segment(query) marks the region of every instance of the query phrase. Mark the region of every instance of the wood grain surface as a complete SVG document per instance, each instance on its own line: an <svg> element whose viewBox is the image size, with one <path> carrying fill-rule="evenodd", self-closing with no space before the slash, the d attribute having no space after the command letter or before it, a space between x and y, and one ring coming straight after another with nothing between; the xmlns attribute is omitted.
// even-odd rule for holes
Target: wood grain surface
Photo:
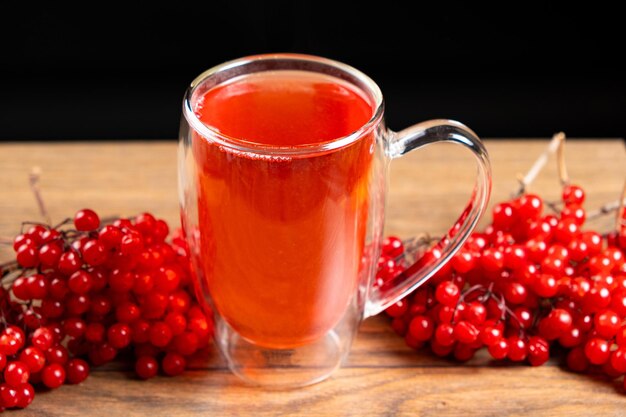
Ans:
<svg viewBox="0 0 626 417"><path fill-rule="evenodd" d="M215 352L196 360L183 376L175 378L160 377L144 382L134 379L128 362L120 362L95 370L85 383L38 394L29 409L13 413L17 416L238 416L249 415L260 416L291 415L316 416L626 416L626 396L622 393L621 382L567 372L560 367L558 358L539 368L493 364L484 353L463 365L409 349L390 329L386 318L378 316L363 323L348 360L328 381L306 388L292 391L267 391L242 385L228 370ZM83 143L0 144L0 236L15 235L22 220L39 218L36 204L28 185L28 174L35 165L41 169L43 194L53 220L60 220L83 207L92 207L104 215L130 215L149 210L173 224L177 223L176 146L175 142ZM426 148L393 163L387 218L387 232L406 236L425 231L435 234L447 229L469 196L475 170L470 156L455 146L439 145ZM621 140L580 140L568 142L566 153L570 177L588 191L588 211L618 197L626 174L626 154ZM516 186L516 175L525 172L547 144L547 140L518 140L514 141L486 141L493 165L493 202L507 198ZM561 195L553 158L530 188L548 199L556 199ZM602 230L611 226L611 216L594 221L592 227ZM0 252L0 260L7 259L11 254L4 247Z"/></svg>

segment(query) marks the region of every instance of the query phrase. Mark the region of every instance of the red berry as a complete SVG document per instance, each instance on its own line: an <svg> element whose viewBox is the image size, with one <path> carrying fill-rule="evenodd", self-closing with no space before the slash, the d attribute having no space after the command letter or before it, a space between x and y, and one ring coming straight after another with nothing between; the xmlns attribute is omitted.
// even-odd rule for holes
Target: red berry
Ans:
<svg viewBox="0 0 626 417"><path fill-rule="evenodd" d="M484 305L477 301L473 301L469 303L463 312L464 319L476 326L480 325L486 320L487 316L487 311Z"/></svg>
<svg viewBox="0 0 626 417"><path fill-rule="evenodd" d="M120 250L121 254L127 256L131 255L135 255L139 253L143 250L144 246L144 240L142 236L137 232L130 232L125 234L122 238L120 246Z"/></svg>
<svg viewBox="0 0 626 417"><path fill-rule="evenodd" d="M161 365L164 373L169 376L174 376L179 375L184 371L186 366L186 362L184 357L178 354L170 352L166 354L162 361Z"/></svg>
<svg viewBox="0 0 626 417"><path fill-rule="evenodd" d="M154 346L159 347L165 347L171 340L173 336L172 330L170 328L165 322L155 322L151 327L149 333L149 337L150 341Z"/></svg>
<svg viewBox="0 0 626 417"><path fill-rule="evenodd" d="M533 290L540 296L546 298L550 298L555 296L558 291L558 287L557 282L554 276L550 274L543 273L539 276L537 280L533 286Z"/></svg>
<svg viewBox="0 0 626 417"><path fill-rule="evenodd" d="M104 340L105 328L101 323L91 323L87 325L85 332L85 338L88 342L95 343L99 343Z"/></svg>
<svg viewBox="0 0 626 417"><path fill-rule="evenodd" d="M137 320L141 317L141 311L138 305L128 301L121 304L116 308L116 318L119 322L124 323L131 323Z"/></svg>
<svg viewBox="0 0 626 417"><path fill-rule="evenodd" d="M525 301L528 295L527 291L525 286L519 283L520 282L507 282L503 288L502 293L507 302L514 305L521 304Z"/></svg>
<svg viewBox="0 0 626 417"><path fill-rule="evenodd" d="M15 326L9 326L0 333L0 353L1 353L7 356L15 355L25 344L25 339L24 332L19 328Z"/></svg>
<svg viewBox="0 0 626 417"><path fill-rule="evenodd" d="M82 259L89 265L93 266L97 266L102 264L106 262L108 256L105 245L98 240L92 239L86 242L81 248Z"/></svg>
<svg viewBox="0 0 626 417"><path fill-rule="evenodd" d="M104 316L108 314L112 309L112 303L110 298L106 295L102 294L94 295L91 300L90 307L91 312L100 316Z"/></svg>
<svg viewBox="0 0 626 417"><path fill-rule="evenodd" d="M19 234L14 238L13 243L13 247L14 251L16 251L23 245L35 246L36 242L27 235L25 234Z"/></svg>
<svg viewBox="0 0 626 417"><path fill-rule="evenodd" d="M7 408L12 408L17 406L19 400L19 396L17 388L12 387L6 383L2 383L4 384L0 384L0 406Z"/></svg>
<svg viewBox="0 0 626 417"><path fill-rule="evenodd" d="M601 365L605 363L609 359L610 353L610 345L607 340L595 337L588 340L584 347L584 351L586 356L590 363L597 365Z"/></svg>
<svg viewBox="0 0 626 417"><path fill-rule="evenodd" d="M573 319L570 313L566 309L555 308L545 317L539 322L539 334L548 340L553 340L557 339L570 330L573 324Z"/></svg>
<svg viewBox="0 0 626 417"><path fill-rule="evenodd" d="M439 303L447 306L454 307L457 303L460 297L460 291L458 287L453 282L449 281L445 281L438 284L435 294L435 297Z"/></svg>
<svg viewBox="0 0 626 417"><path fill-rule="evenodd" d="M576 372L583 372L587 370L589 366L589 361L582 347L576 347L569 352L566 359L567 364L568 368Z"/></svg>
<svg viewBox="0 0 626 417"><path fill-rule="evenodd" d="M67 349L63 346L58 344L51 347L45 352L46 360L48 364L57 363L63 365L67 363L69 356Z"/></svg>
<svg viewBox="0 0 626 417"><path fill-rule="evenodd" d="M41 374L43 384L47 387L51 389L55 389L62 385L65 381L66 375L65 368L61 364L53 363L44 367Z"/></svg>
<svg viewBox="0 0 626 417"><path fill-rule="evenodd" d="M82 262L79 257L77 253L73 250L68 251L63 253L60 257L57 266L57 270L64 275L68 276L79 270L81 268Z"/></svg>
<svg viewBox="0 0 626 417"><path fill-rule="evenodd" d="M515 362L521 361L525 359L527 355L527 344L525 340L520 337L516 336L508 337L508 350L507 357L511 360Z"/></svg>
<svg viewBox="0 0 626 417"><path fill-rule="evenodd" d="M496 249L492 248L486 248L482 253L480 259L480 264L485 271L492 272L500 271L504 266L504 256L502 252Z"/></svg>
<svg viewBox="0 0 626 417"><path fill-rule="evenodd" d="M173 345L174 351L184 356L188 356L196 352L199 347L199 341L198 337L195 333L188 331L174 337L173 341Z"/></svg>
<svg viewBox="0 0 626 417"><path fill-rule="evenodd" d="M33 268L39 264L38 251L34 245L35 244L23 244L17 249L16 254L16 259L19 265L25 268Z"/></svg>
<svg viewBox="0 0 626 417"><path fill-rule="evenodd" d="M468 272L474 268L476 262L476 258L472 252L466 250L460 249L451 260L451 264L454 270L459 273L463 274Z"/></svg>
<svg viewBox="0 0 626 417"><path fill-rule="evenodd" d="M502 338L494 344L488 346L488 352L494 359L501 360L507 357L508 351L508 340Z"/></svg>
<svg viewBox="0 0 626 417"><path fill-rule="evenodd" d="M134 220L134 225L136 229L145 236L151 236L153 232L154 228L156 224L156 219L152 214L148 213L142 213L137 216Z"/></svg>
<svg viewBox="0 0 626 417"><path fill-rule="evenodd" d="M606 309L600 311L595 315L594 322L595 329L599 337L607 339L610 339L616 335L620 328L621 324L621 319L618 314L611 310Z"/></svg>
<svg viewBox="0 0 626 417"><path fill-rule="evenodd" d="M528 347L527 345L528 355L528 360L532 366L539 366L545 363L549 358L549 346L548 342L544 339L538 336L531 336L528 341Z"/></svg>
<svg viewBox="0 0 626 417"><path fill-rule="evenodd" d="M561 219L570 219L574 220L576 224L581 225L585 222L586 218L586 213L584 209L578 205L573 204L571 205L567 205L562 209L561 214Z"/></svg>
<svg viewBox="0 0 626 417"><path fill-rule="evenodd" d="M517 208L518 214L522 219L535 220L539 218L541 214L543 207L543 203L542 199L538 196L533 194L526 194L520 197Z"/></svg>
<svg viewBox="0 0 626 417"><path fill-rule="evenodd" d="M176 268L172 267L159 268L161 269L155 274L155 287L158 291L163 293L168 294L172 292L178 288L181 278L182 272Z"/></svg>
<svg viewBox="0 0 626 417"><path fill-rule="evenodd" d="M76 294L86 294L91 290L93 280L91 274L83 270L79 270L71 275L68 279L67 282L69 290Z"/></svg>
<svg viewBox="0 0 626 417"><path fill-rule="evenodd" d="M43 245L39 248L38 253L38 257L42 265L46 267L56 267L61 256L63 252L62 248L58 243L54 242L50 242Z"/></svg>
<svg viewBox="0 0 626 417"><path fill-rule="evenodd" d="M159 318L163 316L166 310L168 303L168 298L166 295L159 292L150 292L146 294L141 303L142 314L144 318L149 319L155 319Z"/></svg>
<svg viewBox="0 0 626 417"><path fill-rule="evenodd" d="M111 346L117 349L121 349L129 345L132 339L131 334L131 329L127 324L123 323L117 323L108 328L107 335L107 340Z"/></svg>
<svg viewBox="0 0 626 417"><path fill-rule="evenodd" d="M463 362L467 361L473 358L473 357L477 349L470 345L461 343L457 343L454 347L453 355L456 360Z"/></svg>
<svg viewBox="0 0 626 417"><path fill-rule="evenodd" d="M434 331L434 324L431 318L423 315L414 316L409 325L408 333L416 340L419 341L425 341L429 340L432 336Z"/></svg>
<svg viewBox="0 0 626 417"><path fill-rule="evenodd" d="M479 334L479 330L471 323L467 321L462 320L457 323L454 327L454 335L455 339L462 343L469 344L474 343L478 338Z"/></svg>
<svg viewBox="0 0 626 417"><path fill-rule="evenodd" d="M12 289L13 295L17 298L24 301L31 300L32 298L29 291L29 286L27 282L27 277L19 277L13 282Z"/></svg>
<svg viewBox="0 0 626 417"><path fill-rule="evenodd" d="M610 358L610 362L612 367L617 371L621 373L626 373L626 347L620 347L612 352Z"/></svg>
<svg viewBox="0 0 626 417"><path fill-rule="evenodd" d="M394 236L390 236L383 239L382 250L383 253L393 259L398 257L403 254L404 250L404 246L402 240Z"/></svg>
<svg viewBox="0 0 626 417"><path fill-rule="evenodd" d="M480 332L480 340L483 344L487 346L491 346L498 343L502 338L502 332L499 327L494 326L490 325L486 325Z"/></svg>
<svg viewBox="0 0 626 417"><path fill-rule="evenodd" d="M29 381L30 374L27 365L20 361L11 361L13 362L8 362L4 371L4 379L6 383L10 386L14 388L19 388L23 384Z"/></svg>
<svg viewBox="0 0 626 417"><path fill-rule="evenodd" d="M495 205L492 212L493 218L493 225L496 229L501 230L509 230L513 225L517 219L517 214L515 209L512 204L507 202L503 202Z"/></svg>
<svg viewBox="0 0 626 417"><path fill-rule="evenodd" d="M81 359L77 358L73 358L67 363L66 368L66 372L67 382L71 384L78 384L84 381L88 377L90 370L89 364L85 361Z"/></svg>
<svg viewBox="0 0 626 417"><path fill-rule="evenodd" d="M89 231L96 230L100 224L100 220L97 214L93 210L89 209L84 209L77 212L74 217L74 224L77 230L82 231Z"/></svg>
<svg viewBox="0 0 626 417"><path fill-rule="evenodd" d="M584 341L584 334L580 328L573 326L567 331L559 337L559 344L566 348L570 348L575 347L581 345Z"/></svg>
<svg viewBox="0 0 626 417"><path fill-rule="evenodd" d="M123 235L123 233L118 227L111 225L105 225L100 231L98 235L98 240L107 248L117 248L120 246Z"/></svg>
<svg viewBox="0 0 626 417"><path fill-rule="evenodd" d="M70 294L66 301L66 312L70 315L78 316L88 311L91 304L91 300L86 295L76 294Z"/></svg>
<svg viewBox="0 0 626 417"><path fill-rule="evenodd" d="M158 363L154 357L148 356L142 356L137 359L135 366L135 370L138 376L142 379L148 379L152 378L156 376L158 372Z"/></svg>
<svg viewBox="0 0 626 417"><path fill-rule="evenodd" d="M24 408L28 407L33 400L35 395L34 387L29 383L25 383L16 389L17 393L17 400L16 407L20 408Z"/></svg>
<svg viewBox="0 0 626 417"><path fill-rule="evenodd" d="M19 357L19 361L25 364L31 374L37 373L42 370L46 362L45 356L43 352L39 349L30 345L21 352Z"/></svg>
<svg viewBox="0 0 626 417"><path fill-rule="evenodd" d="M150 323L146 320L141 319L136 321L131 324L131 331L133 343L138 344L145 343L149 341L150 337Z"/></svg>
<svg viewBox="0 0 626 417"><path fill-rule="evenodd" d="M53 336L51 331L48 328L43 327L36 329L33 333L31 337L31 341L32 345L45 352L49 348L52 346L53 340Z"/></svg>
<svg viewBox="0 0 626 417"><path fill-rule="evenodd" d="M585 195L584 191L581 187L576 185L569 184L564 186L562 194L562 199L565 204L568 205L574 204L579 205L583 204L585 199Z"/></svg>
<svg viewBox="0 0 626 417"><path fill-rule="evenodd" d="M178 335L184 332L187 326L187 321L184 315L180 313L171 312L166 315L164 319L165 323L169 326L174 336Z"/></svg>

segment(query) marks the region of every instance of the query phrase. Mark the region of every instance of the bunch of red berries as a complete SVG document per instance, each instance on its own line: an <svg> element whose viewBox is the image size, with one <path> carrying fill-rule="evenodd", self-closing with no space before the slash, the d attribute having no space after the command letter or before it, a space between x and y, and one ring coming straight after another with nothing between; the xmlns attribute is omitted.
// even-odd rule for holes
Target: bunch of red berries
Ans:
<svg viewBox="0 0 626 417"><path fill-rule="evenodd" d="M211 319L200 308L193 297L188 248L182 236L174 236L171 243L165 241L169 233L168 224L145 212L132 219L117 219L103 226L94 210L85 209L56 227L37 224L15 238L16 263L5 265L0 293L0 408L27 407L34 398L34 385L40 384L53 390L65 383L76 384L88 377L90 367L108 363L124 350L134 353L136 374L143 379L154 377L160 370L166 375L178 375L184 371L187 357L208 345L213 327Z"/></svg>
<svg viewBox="0 0 626 417"><path fill-rule="evenodd" d="M461 361L470 360L478 349L485 347L493 358L528 362L536 367L549 359L551 349L559 345L567 350L566 366L575 371L600 371L613 378L626 374L626 215L622 213L619 229L604 236L596 232L581 229L587 217L583 206L585 195L584 190L574 184L563 187L561 203L549 205L557 210L552 214L544 214L544 202L539 196L525 193L515 199L497 204L493 209L493 222L481 233L474 233L450 262L422 287L385 311L392 319L392 327L415 350L427 344L435 355L451 356ZM404 245L398 238L392 237L386 240L379 263L378 282L384 282L402 270L404 263ZM437 257L436 247L427 254Z"/></svg>

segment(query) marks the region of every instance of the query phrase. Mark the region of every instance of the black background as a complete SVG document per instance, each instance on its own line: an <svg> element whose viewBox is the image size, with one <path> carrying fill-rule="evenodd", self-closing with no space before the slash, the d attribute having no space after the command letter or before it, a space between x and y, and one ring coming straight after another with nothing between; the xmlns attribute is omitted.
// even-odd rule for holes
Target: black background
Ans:
<svg viewBox="0 0 626 417"><path fill-rule="evenodd" d="M445 117L463 121L483 137L546 137L561 129L571 137L624 137L626 133L626 69L617 63L626 54L623 15L606 3L582 2L580 7L567 2L502 2L489 4L457 1L421 2L378 1L373 9L360 2L312 1L203 2L201 6L179 2L127 2L120 6L109 2L84 2L72 7L53 2L41 5L24 2L1 2L0 15L0 140L109 139L172 139L177 136L182 96L187 84L201 72L224 61L252 54L271 52L297 52L315 54L339 60L359 68L377 81L386 97L388 124L396 130L423 119Z"/></svg>

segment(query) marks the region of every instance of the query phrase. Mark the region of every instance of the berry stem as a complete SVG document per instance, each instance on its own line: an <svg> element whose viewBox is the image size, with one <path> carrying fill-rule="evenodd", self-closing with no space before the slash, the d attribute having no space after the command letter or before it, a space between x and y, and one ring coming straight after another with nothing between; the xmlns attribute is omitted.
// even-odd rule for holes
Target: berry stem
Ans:
<svg viewBox="0 0 626 417"><path fill-rule="evenodd" d="M40 213L40 214L45 221L47 225L51 225L51 219L48 211L45 205L41 192L40 185L39 187L41 173L41 169L38 167L34 167L31 172L29 176L29 184L32 191L35 197Z"/></svg>
<svg viewBox="0 0 626 417"><path fill-rule="evenodd" d="M529 170L525 175L518 178L519 186L514 195L519 196L525 193L526 189L534 180L542 169L546 164L550 155L556 152L559 147L561 142L565 139L565 135L562 131L552 136L552 139L542 154L541 153Z"/></svg>
<svg viewBox="0 0 626 417"><path fill-rule="evenodd" d="M561 206L560 208L561 203L552 201L544 200L544 203L546 207L547 207L555 213L557 214L561 212Z"/></svg>
<svg viewBox="0 0 626 417"><path fill-rule="evenodd" d="M410 262L412 261L411 257L415 258L416 256L420 256L420 250L430 248L433 242L437 242L441 239L438 237L434 237L427 233L423 233L416 236L403 240L404 252L395 259L397 261L405 261Z"/></svg>
<svg viewBox="0 0 626 417"><path fill-rule="evenodd" d="M611 202L610 202L603 205L597 209L588 212L586 220L590 221L616 211L619 213L620 204L620 200L616 200ZM623 197L622 200L626 200L626 197Z"/></svg>
<svg viewBox="0 0 626 417"><path fill-rule="evenodd" d="M561 135L559 140L559 144L557 150L557 164L559 176L560 181L562 186L564 186L570 183L569 175L568 175L565 158L565 147L566 137L563 132L558 132L555 136Z"/></svg>
<svg viewBox="0 0 626 417"><path fill-rule="evenodd" d="M0 264L0 276L5 272L10 272L17 269L18 265L17 260L13 260Z"/></svg>
<svg viewBox="0 0 626 417"><path fill-rule="evenodd" d="M626 220L624 217L625 214L624 211L626 208L626 182L625 180L620 197L618 201L618 206L616 210L615 229L619 234L623 227L626 227Z"/></svg>

